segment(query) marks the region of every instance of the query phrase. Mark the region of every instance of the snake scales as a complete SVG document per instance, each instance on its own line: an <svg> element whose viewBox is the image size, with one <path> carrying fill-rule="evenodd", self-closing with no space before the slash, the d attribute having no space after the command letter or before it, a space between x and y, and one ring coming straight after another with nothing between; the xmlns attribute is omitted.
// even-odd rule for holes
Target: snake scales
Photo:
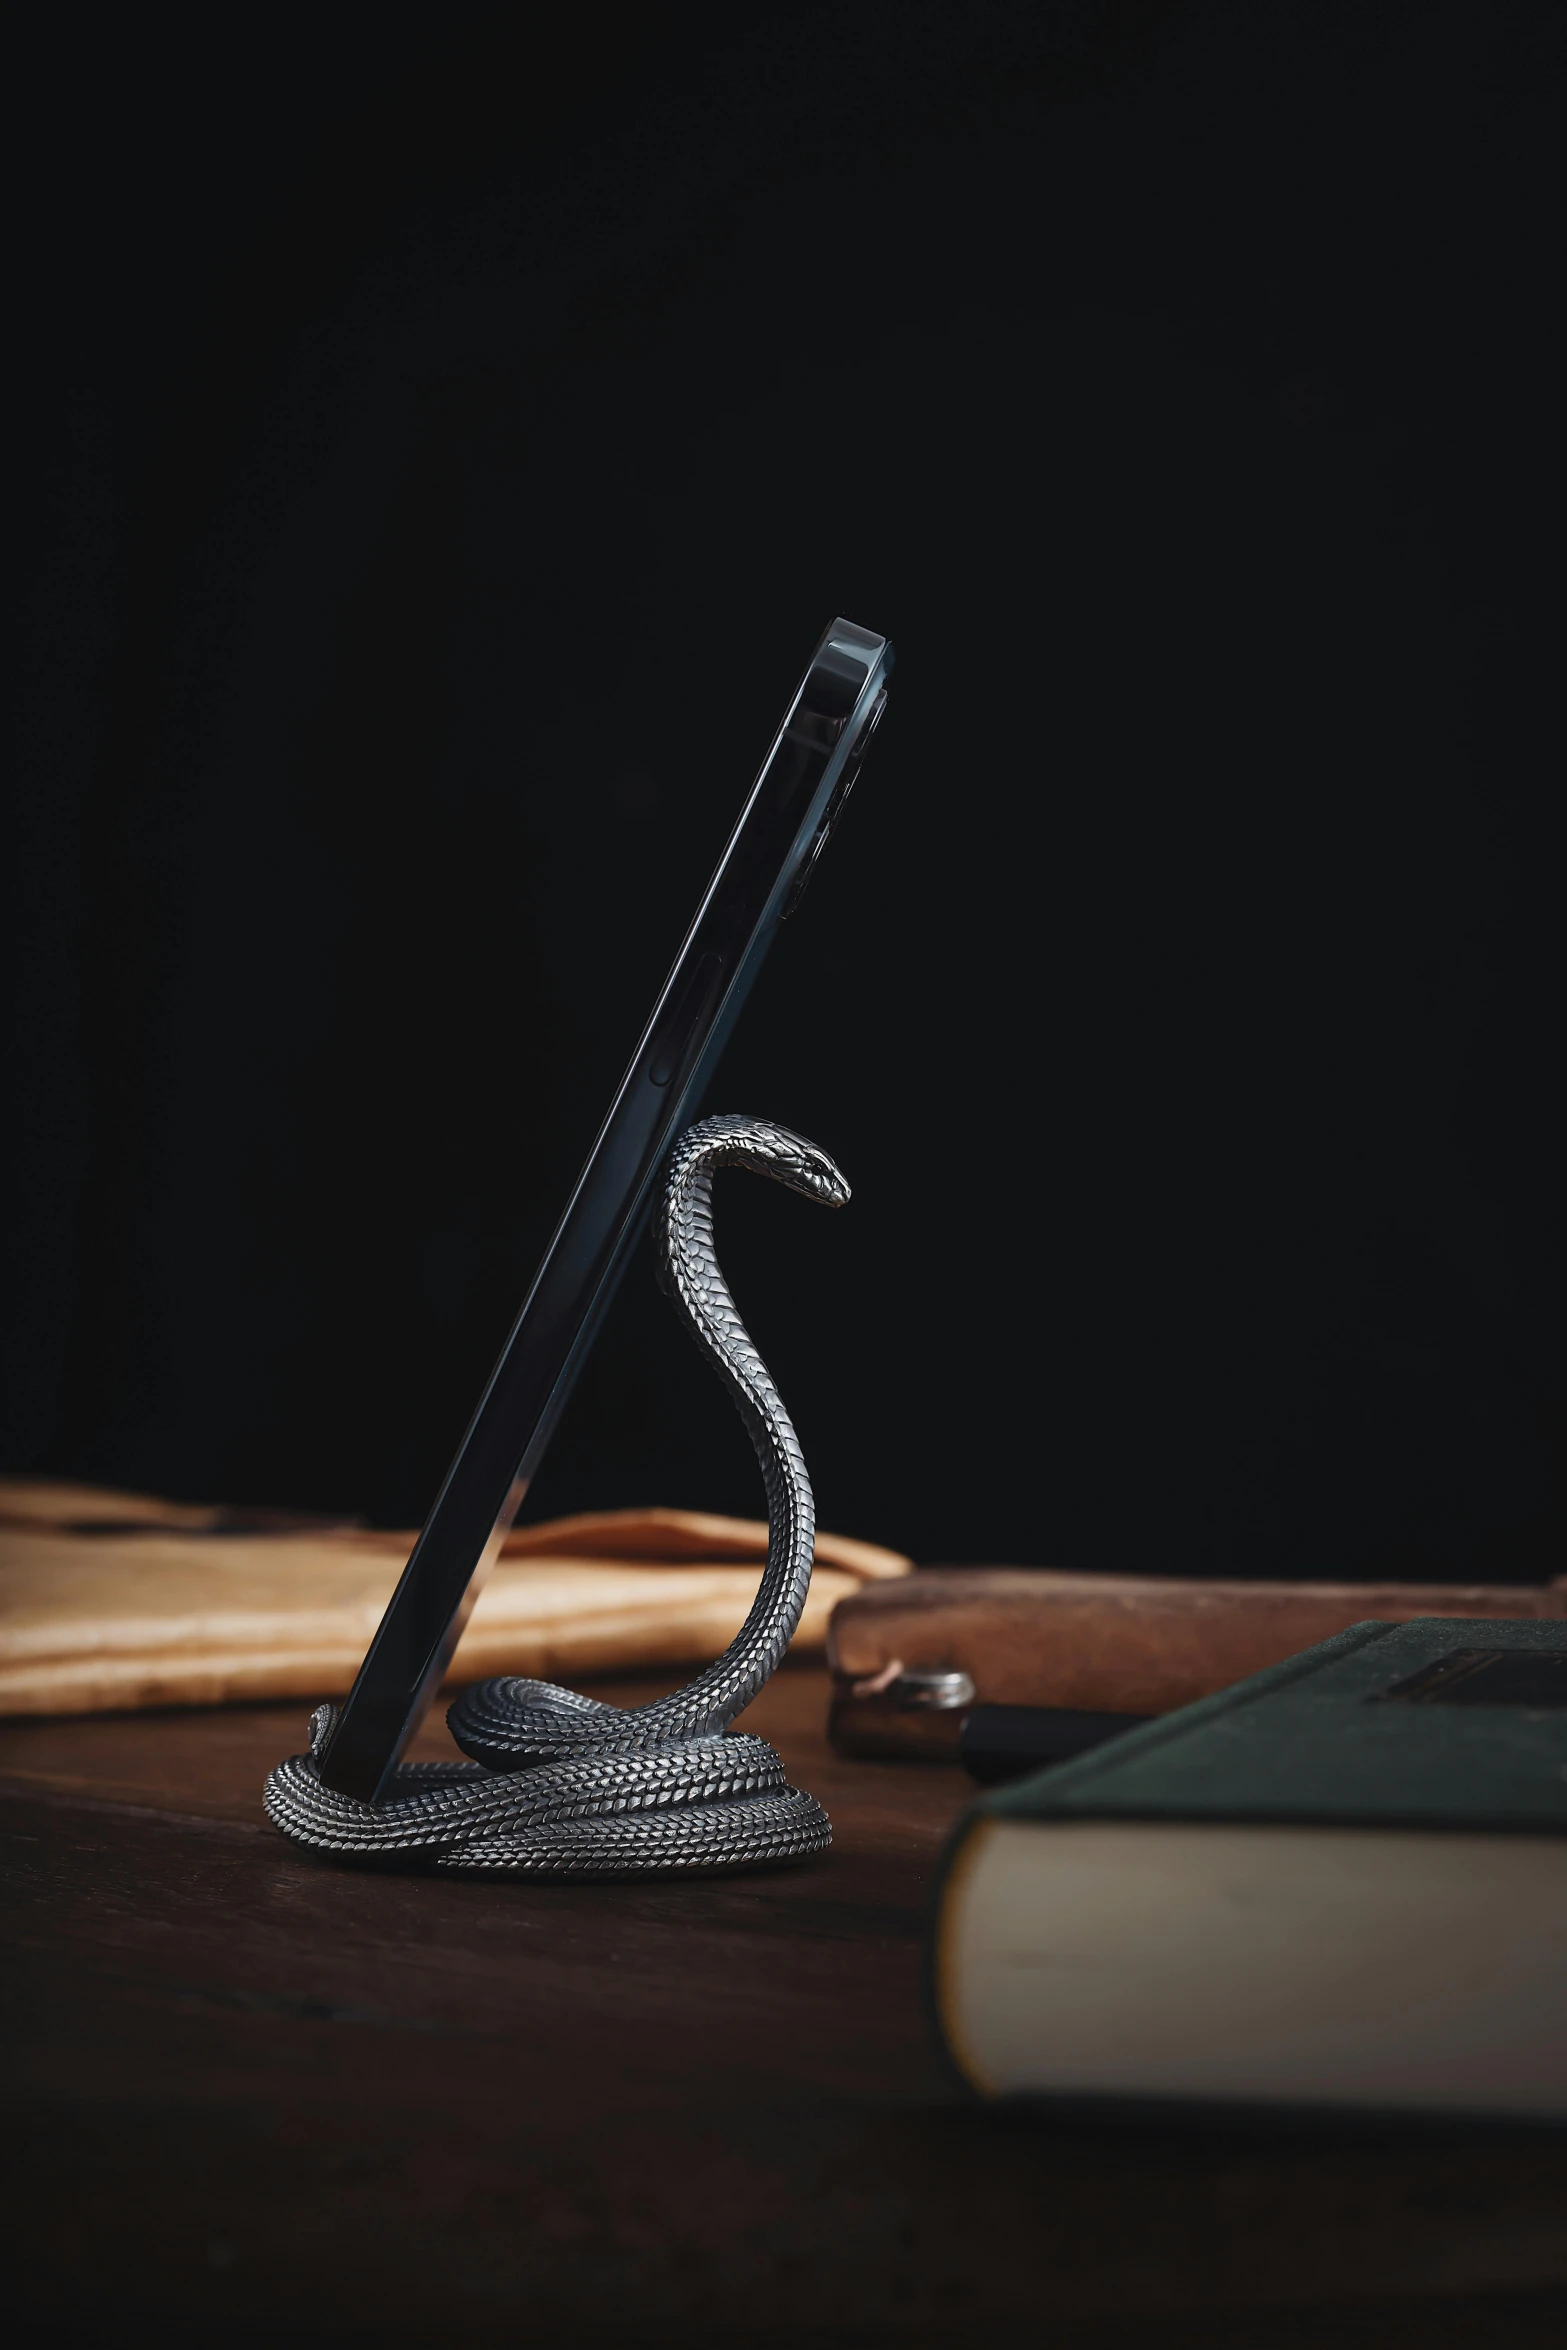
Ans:
<svg viewBox="0 0 1567 2350"><path fill-rule="evenodd" d="M812 1798L787 1785L779 1757L765 1741L727 1727L769 1679L788 1646L807 1596L814 1551L814 1502L801 1451L784 1405L735 1308L716 1259L711 1186L717 1168L746 1165L828 1205L846 1203L849 1188L826 1153L781 1126L738 1116L719 1116L688 1128L667 1160L654 1216L658 1279L735 1400L761 1464L768 1504L770 1550L756 1599L732 1645L685 1688L647 1705L624 1710L548 1683L514 1677L493 1678L463 1693L447 1715L455 1740L472 1762L404 1764L381 1801L365 1804L323 1786L314 1759L333 1718L325 1705L311 1718L311 1753L290 1758L268 1776L264 1803L273 1822L295 1841L344 1858L461 1872L494 1871L581 1878L709 1871L788 1861L819 1851L830 1842L829 1820Z"/></svg>

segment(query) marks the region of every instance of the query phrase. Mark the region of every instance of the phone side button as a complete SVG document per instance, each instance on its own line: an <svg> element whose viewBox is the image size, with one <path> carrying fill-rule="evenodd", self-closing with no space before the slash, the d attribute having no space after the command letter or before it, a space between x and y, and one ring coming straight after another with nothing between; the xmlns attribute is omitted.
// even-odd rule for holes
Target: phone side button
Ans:
<svg viewBox="0 0 1567 2350"><path fill-rule="evenodd" d="M652 1085L667 1086L680 1064L691 1036L711 1004L722 970L722 956L711 949L700 957L680 995L654 1040L648 1073Z"/></svg>

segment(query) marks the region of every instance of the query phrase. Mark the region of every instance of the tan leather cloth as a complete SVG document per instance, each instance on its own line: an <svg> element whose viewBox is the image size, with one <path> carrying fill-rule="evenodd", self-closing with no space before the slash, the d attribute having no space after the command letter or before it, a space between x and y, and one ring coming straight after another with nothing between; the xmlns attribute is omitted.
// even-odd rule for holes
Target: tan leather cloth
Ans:
<svg viewBox="0 0 1567 2350"><path fill-rule="evenodd" d="M247 1514L164 1503L148 1496L0 1478L0 1714L54 1714L342 1694L349 1687L411 1546L413 1535L318 1523L255 1524ZM728 1645L755 1596L768 1541L765 1523L651 1508L563 1519L514 1531L477 1604L453 1663L453 1685L506 1671L570 1683L599 1673L707 1661ZM795 1646L820 1650L834 1605L869 1580L906 1574L911 1563L898 1554L845 1537L818 1534L816 1571Z"/></svg>

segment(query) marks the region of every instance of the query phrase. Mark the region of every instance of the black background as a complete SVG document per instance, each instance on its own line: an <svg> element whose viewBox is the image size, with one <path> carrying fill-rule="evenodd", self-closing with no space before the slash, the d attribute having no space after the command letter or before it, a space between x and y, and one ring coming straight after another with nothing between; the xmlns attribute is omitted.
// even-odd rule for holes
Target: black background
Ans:
<svg viewBox="0 0 1567 2350"><path fill-rule="evenodd" d="M897 642L894 700L848 819L770 966L709 1103L782 1117L834 1151L856 1191L839 1218L736 1176L719 1198L725 1268L800 1425L824 1523L936 1557L1241 1573L1538 1575L1567 1570L1567 1269L1561 1240L1563 176L1567 14L1559 4L988 5L491 10L383 5L297 14L35 11L12 73L11 477L20 724L6 933L14 964L5 1466L412 1523L423 1513L739 799L819 628L840 610ZM734 1415L657 1295L636 1265L527 1512L658 1500L759 1513L760 1488Z"/></svg>

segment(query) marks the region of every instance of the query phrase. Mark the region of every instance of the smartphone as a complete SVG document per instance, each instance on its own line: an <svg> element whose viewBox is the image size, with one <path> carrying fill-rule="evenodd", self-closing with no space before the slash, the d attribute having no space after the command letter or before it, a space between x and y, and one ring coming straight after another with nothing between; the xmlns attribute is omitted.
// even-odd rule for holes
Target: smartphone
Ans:
<svg viewBox="0 0 1567 2350"><path fill-rule="evenodd" d="M796 906L839 816L884 703L894 653L885 639L839 618L823 635L753 784L536 1275L348 1696L317 1759L323 1783L346 1796L375 1801L442 1678L478 1592L523 1499L648 1213L655 1179L666 1152L695 1112L775 932Z"/></svg>

